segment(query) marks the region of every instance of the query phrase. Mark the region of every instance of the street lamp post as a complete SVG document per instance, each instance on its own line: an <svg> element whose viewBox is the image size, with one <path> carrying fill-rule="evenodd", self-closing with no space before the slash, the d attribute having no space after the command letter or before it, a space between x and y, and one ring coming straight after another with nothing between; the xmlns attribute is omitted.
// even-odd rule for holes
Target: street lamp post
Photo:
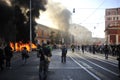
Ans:
<svg viewBox="0 0 120 80"><path fill-rule="evenodd" d="M31 19L32 15L31 14L32 14L31 5L31 0L30 0L30 51L32 51L32 23Z"/></svg>

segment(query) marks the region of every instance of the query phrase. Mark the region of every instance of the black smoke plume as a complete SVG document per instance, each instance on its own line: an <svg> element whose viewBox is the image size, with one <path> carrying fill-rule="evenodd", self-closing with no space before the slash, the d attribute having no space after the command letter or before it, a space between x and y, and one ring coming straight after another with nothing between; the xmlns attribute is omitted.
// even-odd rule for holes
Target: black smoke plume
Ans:
<svg viewBox="0 0 120 80"><path fill-rule="evenodd" d="M8 4L4 2L6 1L0 1L0 38L4 40L4 38L7 42L10 38L11 41L14 37L14 30L15 32L14 27L13 25L12 27L13 23L13 11L14 11L11 7L7 5Z"/></svg>
<svg viewBox="0 0 120 80"><path fill-rule="evenodd" d="M0 16L0 38L1 38L7 42L9 41L16 42L23 41L21 42L26 42L30 41L30 0L0 0L0 13L1 11ZM32 41L35 42L35 40L34 40L36 36L35 32L35 28L34 26L36 25L35 18L39 17L40 15L39 11L42 10L46 10L45 6L46 2L46 0L31 0L31 5L32 9L31 7L32 19L31 17L32 21ZM8 3L9 1L9 5Z"/></svg>

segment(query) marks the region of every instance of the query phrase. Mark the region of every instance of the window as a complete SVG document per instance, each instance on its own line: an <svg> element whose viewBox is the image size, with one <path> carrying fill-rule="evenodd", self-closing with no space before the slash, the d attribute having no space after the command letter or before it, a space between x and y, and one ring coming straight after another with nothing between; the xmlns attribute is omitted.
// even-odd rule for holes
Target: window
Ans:
<svg viewBox="0 0 120 80"><path fill-rule="evenodd" d="M114 11L114 15L117 15L117 11Z"/></svg>
<svg viewBox="0 0 120 80"><path fill-rule="evenodd" d="M111 17L108 17L107 20L111 20Z"/></svg>
<svg viewBox="0 0 120 80"><path fill-rule="evenodd" d="M115 17L113 17L113 20L115 20Z"/></svg>
<svg viewBox="0 0 120 80"><path fill-rule="evenodd" d="M110 12L107 12L107 15L110 15Z"/></svg>
<svg viewBox="0 0 120 80"><path fill-rule="evenodd" d="M119 20L119 17L116 17L116 20Z"/></svg>

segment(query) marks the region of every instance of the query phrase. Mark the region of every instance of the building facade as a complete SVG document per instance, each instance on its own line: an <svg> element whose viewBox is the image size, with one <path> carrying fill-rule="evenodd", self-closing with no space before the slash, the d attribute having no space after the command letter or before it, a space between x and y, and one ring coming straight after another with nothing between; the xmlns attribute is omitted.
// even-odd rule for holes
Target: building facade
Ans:
<svg viewBox="0 0 120 80"><path fill-rule="evenodd" d="M120 44L120 8L109 8L111 9L106 9L105 14L105 32L106 40L106 44Z"/></svg>
<svg viewBox="0 0 120 80"><path fill-rule="evenodd" d="M77 44L81 44L79 45L83 44L86 45L87 44L91 44L92 38L92 32L90 31L86 28L85 27L78 24L71 24L71 28L70 26L69 31L74 37L74 43Z"/></svg>
<svg viewBox="0 0 120 80"><path fill-rule="evenodd" d="M65 32L51 28L50 28L47 26L40 24L39 23L36 27L36 39L38 44L41 44L43 42L51 41L53 45L54 44L63 44L61 43L69 44L70 42L70 35Z"/></svg>
<svg viewBox="0 0 120 80"><path fill-rule="evenodd" d="M52 29L46 26L39 24L36 26L36 39L39 44L42 44L40 43L50 41L50 37L52 30Z"/></svg>

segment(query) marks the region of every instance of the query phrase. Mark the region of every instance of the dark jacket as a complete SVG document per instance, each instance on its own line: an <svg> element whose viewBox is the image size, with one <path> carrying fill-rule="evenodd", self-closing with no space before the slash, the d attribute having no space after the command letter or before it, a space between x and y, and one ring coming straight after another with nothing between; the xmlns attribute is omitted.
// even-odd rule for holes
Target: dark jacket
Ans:
<svg viewBox="0 0 120 80"><path fill-rule="evenodd" d="M104 49L104 53L107 54L109 53L109 49L108 45L105 45L103 51Z"/></svg>
<svg viewBox="0 0 120 80"><path fill-rule="evenodd" d="M66 56L67 52L67 48L65 47L63 47L62 50L62 56Z"/></svg>
<svg viewBox="0 0 120 80"><path fill-rule="evenodd" d="M5 56L8 60L8 58L12 58L13 54L12 48L10 46L6 46L4 50L5 50Z"/></svg>
<svg viewBox="0 0 120 80"><path fill-rule="evenodd" d="M40 61L45 60L45 55L47 57L51 57L52 56L51 47L45 44L45 46L44 44L41 48L40 46L41 50L40 48L41 51L39 51L40 57Z"/></svg>
<svg viewBox="0 0 120 80"><path fill-rule="evenodd" d="M0 48L0 62L3 63L4 62L4 58L5 58L3 53L3 49Z"/></svg>

